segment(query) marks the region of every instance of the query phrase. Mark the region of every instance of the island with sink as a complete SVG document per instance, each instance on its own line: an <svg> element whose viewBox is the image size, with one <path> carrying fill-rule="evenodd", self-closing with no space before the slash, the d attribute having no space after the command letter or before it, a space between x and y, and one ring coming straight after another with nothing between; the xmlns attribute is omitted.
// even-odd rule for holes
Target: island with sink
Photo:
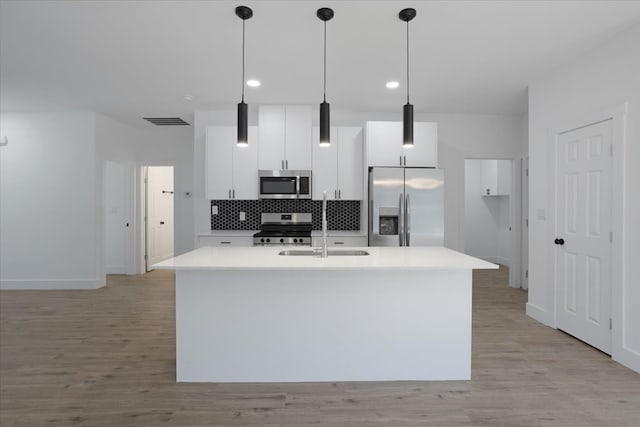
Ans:
<svg viewBox="0 0 640 427"><path fill-rule="evenodd" d="M372 247L329 250L326 257L310 249L268 246L264 247L203 247L154 265L154 269L172 269L176 271L176 375L179 382L289 382L409 380L469 380L471 372L471 329L472 269L498 268L492 264L443 247Z"/></svg>

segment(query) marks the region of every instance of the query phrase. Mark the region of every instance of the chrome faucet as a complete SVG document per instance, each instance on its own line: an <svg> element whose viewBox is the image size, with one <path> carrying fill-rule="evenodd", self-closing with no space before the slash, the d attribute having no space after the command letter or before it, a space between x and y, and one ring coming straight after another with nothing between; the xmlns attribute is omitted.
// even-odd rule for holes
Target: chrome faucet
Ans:
<svg viewBox="0 0 640 427"><path fill-rule="evenodd" d="M328 257L327 236L327 196L326 191L323 192L322 213L322 240L321 257L324 258Z"/></svg>

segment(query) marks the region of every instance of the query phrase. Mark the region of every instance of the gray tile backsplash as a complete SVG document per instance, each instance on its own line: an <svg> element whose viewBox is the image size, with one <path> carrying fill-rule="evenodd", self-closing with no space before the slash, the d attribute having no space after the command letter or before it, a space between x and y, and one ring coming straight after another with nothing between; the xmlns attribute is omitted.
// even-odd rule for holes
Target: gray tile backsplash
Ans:
<svg viewBox="0 0 640 427"><path fill-rule="evenodd" d="M290 212L294 213L309 212L313 213L313 230L321 230L322 201L308 200L211 200L211 209L213 213L213 206L217 206L218 215L211 214L211 230L258 230L260 226L260 213L265 212ZM360 230L361 201L338 201L327 201L327 209L328 229L346 231ZM246 212L246 221L240 221L240 212Z"/></svg>

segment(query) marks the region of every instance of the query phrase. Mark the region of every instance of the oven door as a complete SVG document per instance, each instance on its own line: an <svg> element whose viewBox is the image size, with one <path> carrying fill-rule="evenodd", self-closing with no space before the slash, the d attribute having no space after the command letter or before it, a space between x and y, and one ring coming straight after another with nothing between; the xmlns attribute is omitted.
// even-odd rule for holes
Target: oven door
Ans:
<svg viewBox="0 0 640 427"><path fill-rule="evenodd" d="M295 176L261 176L259 183L260 199L294 199L298 198L299 187L298 184L298 178Z"/></svg>

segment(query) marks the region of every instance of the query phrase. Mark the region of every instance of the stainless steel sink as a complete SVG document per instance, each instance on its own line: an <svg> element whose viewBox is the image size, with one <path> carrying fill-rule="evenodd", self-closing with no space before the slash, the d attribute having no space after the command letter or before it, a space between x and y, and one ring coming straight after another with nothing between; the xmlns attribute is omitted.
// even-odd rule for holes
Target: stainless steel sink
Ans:
<svg viewBox="0 0 640 427"><path fill-rule="evenodd" d="M362 250L328 250L328 256L365 256L369 255L369 252ZM312 250L286 250L278 252L278 255L283 256L320 256L320 252Z"/></svg>

